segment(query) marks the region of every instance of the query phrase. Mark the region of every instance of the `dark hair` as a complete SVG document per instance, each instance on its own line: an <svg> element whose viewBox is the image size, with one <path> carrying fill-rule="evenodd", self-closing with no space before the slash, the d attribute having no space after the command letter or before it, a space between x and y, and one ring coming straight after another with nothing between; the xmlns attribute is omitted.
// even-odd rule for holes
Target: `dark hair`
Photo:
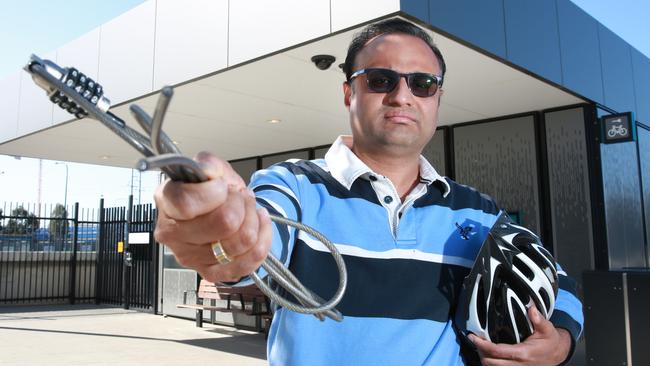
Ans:
<svg viewBox="0 0 650 366"><path fill-rule="evenodd" d="M346 80L349 81L352 74L355 70L353 69L357 55L365 46L369 41L378 36L388 34L404 34L413 36L422 39L431 49L435 55L440 65L443 78L446 71L446 66L442 55L440 51L426 32L417 26L404 20L394 18L371 24L356 34L349 46L346 58L342 68L346 75Z"/></svg>

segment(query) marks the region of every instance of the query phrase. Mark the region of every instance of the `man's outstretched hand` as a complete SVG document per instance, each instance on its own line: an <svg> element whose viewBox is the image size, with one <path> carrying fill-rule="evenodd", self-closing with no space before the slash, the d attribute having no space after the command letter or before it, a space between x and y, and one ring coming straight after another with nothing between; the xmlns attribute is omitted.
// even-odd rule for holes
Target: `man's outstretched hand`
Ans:
<svg viewBox="0 0 650 366"><path fill-rule="evenodd" d="M546 366L557 365L566 360L570 351L571 343L571 337L568 331L561 328L557 328L549 321L544 318L533 305L528 310L528 314L534 328L534 333L523 342L515 345L505 344L496 344L481 338L473 334L468 335L470 339L477 348L481 361L484 366L513 366L517 365L540 366Z"/></svg>
<svg viewBox="0 0 650 366"><path fill-rule="evenodd" d="M159 186L154 196L158 212L158 218L155 231L156 240L169 247L180 265L196 270L204 279L213 282L223 282L236 281L256 270L266 257L270 249L272 240L272 226L266 209L257 209L255 197L252 191L248 189L242 179L227 162L207 153L199 153L195 159L202 165L209 180L201 183L182 183L168 180ZM231 262L226 264L219 264L212 250L211 244L220 241Z"/></svg>

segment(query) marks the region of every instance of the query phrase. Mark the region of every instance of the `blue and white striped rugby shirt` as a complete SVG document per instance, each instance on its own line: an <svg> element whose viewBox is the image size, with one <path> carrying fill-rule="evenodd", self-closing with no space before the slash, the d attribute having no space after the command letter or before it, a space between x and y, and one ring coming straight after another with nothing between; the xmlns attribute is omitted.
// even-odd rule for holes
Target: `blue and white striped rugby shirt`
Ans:
<svg viewBox="0 0 650 366"><path fill-rule="evenodd" d="M348 285L344 298L337 307L345 317L340 323L327 318L323 323L311 315L300 314L281 308L276 309L268 340L268 360L271 365L462 365L459 342L452 327L453 309L463 279L468 273L484 239L501 211L491 198L471 188L440 176L424 157L420 158L420 182L403 202L388 179L372 171L348 149L352 138L344 136L338 138L323 159L287 161L255 173L250 181L259 205L268 209L270 213L303 222L321 232L335 244L344 257L348 272ZM272 252L309 288L325 299L331 298L338 286L337 268L326 247L308 235L283 225L275 224ZM581 333L583 320L580 300L576 298L574 282L560 270L560 289L552 322L569 330L575 341Z"/></svg>

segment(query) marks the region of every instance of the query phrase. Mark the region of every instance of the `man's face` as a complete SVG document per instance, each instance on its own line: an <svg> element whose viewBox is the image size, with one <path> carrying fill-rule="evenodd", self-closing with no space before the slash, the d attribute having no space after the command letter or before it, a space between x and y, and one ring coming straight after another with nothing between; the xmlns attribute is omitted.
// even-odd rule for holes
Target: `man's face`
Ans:
<svg viewBox="0 0 650 366"><path fill-rule="evenodd" d="M417 97L412 94L404 78L400 78L399 84L390 93L376 93L369 91L366 82L366 75L361 75L353 79L351 83L344 83L345 104L349 111L355 149L371 152L379 152L397 154L406 154L419 153L433 135L437 125L439 100L442 90L438 90L433 97ZM386 68L402 73L422 72L441 75L441 69L433 52L425 42L417 37L401 34L389 34L380 36L372 40L361 50L357 56L353 71L369 68Z"/></svg>

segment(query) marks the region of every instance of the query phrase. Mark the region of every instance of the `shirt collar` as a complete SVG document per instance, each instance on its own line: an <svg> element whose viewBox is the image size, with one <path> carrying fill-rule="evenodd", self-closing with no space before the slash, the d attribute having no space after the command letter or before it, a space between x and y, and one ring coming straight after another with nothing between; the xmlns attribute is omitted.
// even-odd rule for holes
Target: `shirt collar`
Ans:
<svg viewBox="0 0 650 366"><path fill-rule="evenodd" d="M331 175L340 183L349 190L358 177L367 176L372 174L379 175L374 172L362 161L354 154L350 148L352 145L352 136L347 135L343 135L338 137L329 149L325 156L325 160ZM441 176L437 172L424 156L420 155L419 160L421 183L429 185L438 180L443 186L443 198L450 192L450 187L447 181Z"/></svg>

